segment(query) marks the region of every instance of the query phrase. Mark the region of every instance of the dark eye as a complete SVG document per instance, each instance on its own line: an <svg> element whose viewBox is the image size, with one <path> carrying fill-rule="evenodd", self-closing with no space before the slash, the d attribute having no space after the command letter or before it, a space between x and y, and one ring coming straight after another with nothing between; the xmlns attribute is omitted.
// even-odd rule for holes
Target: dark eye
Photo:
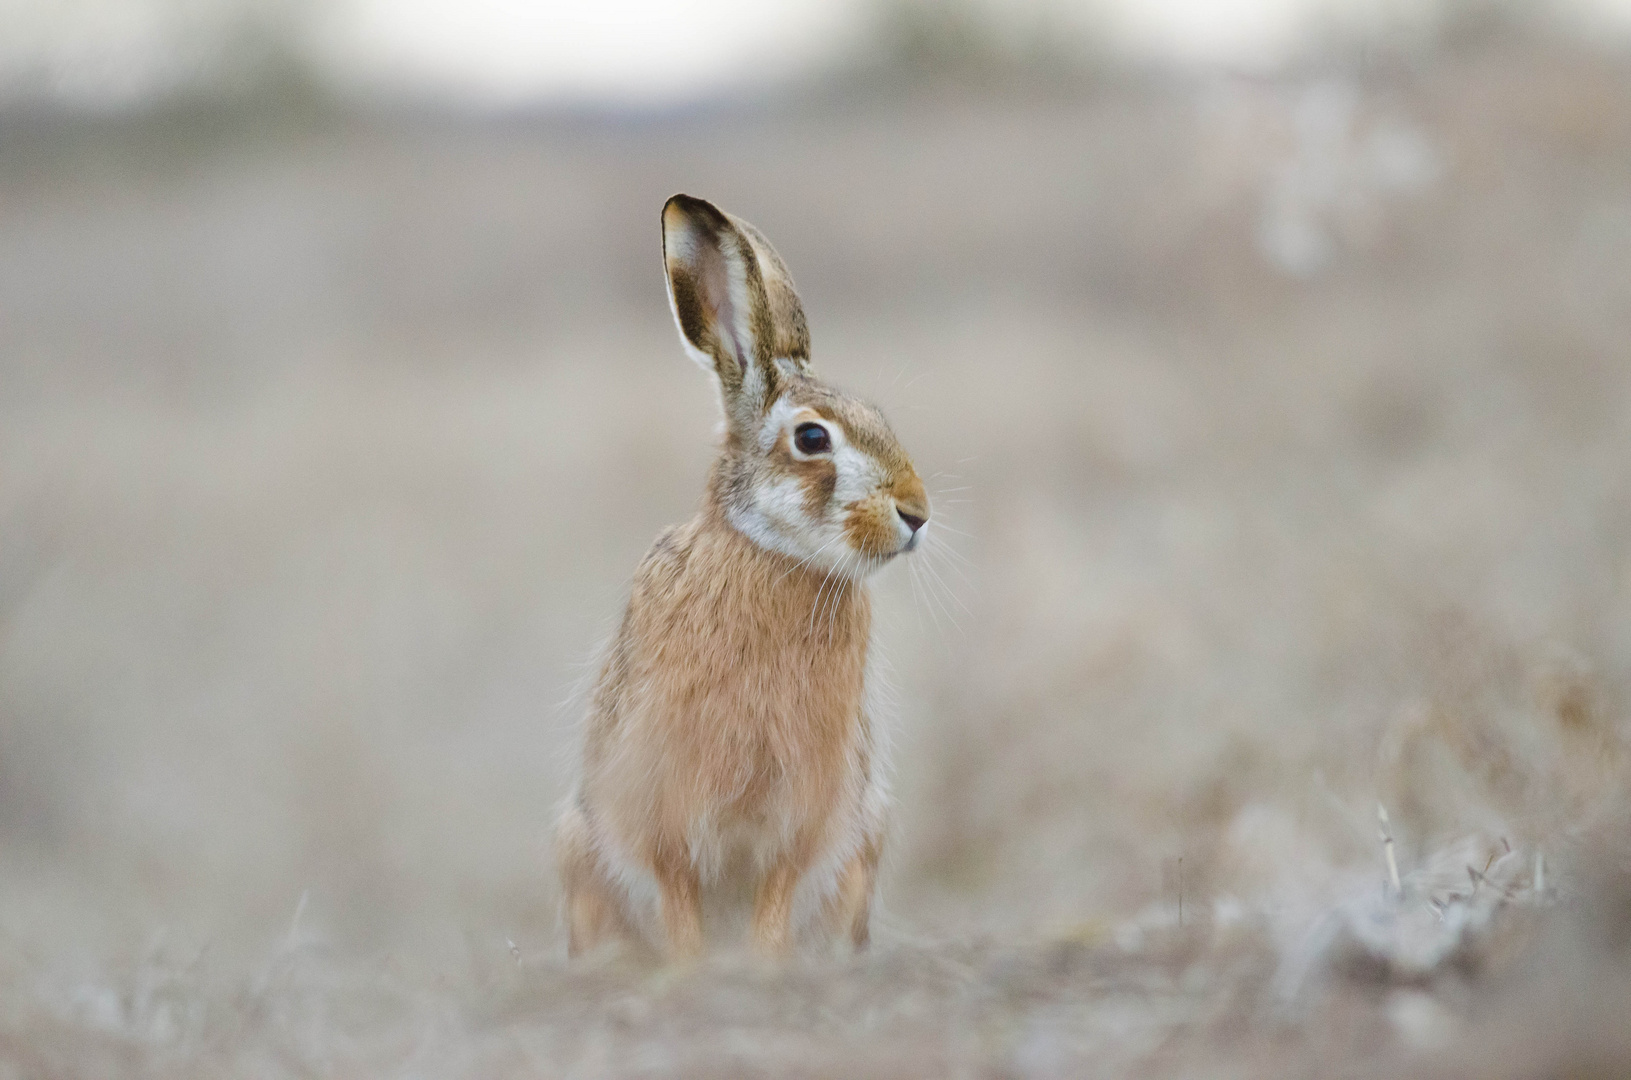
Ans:
<svg viewBox="0 0 1631 1080"><path fill-rule="evenodd" d="M832 447L829 434L826 428L816 423L803 423L796 428L794 434L794 442L800 452L809 455L831 452Z"/></svg>

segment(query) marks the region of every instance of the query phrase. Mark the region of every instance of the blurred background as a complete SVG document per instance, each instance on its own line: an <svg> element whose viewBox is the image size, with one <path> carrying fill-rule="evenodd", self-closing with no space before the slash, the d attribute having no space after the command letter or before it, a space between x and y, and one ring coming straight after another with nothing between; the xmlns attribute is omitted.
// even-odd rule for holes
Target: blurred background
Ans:
<svg viewBox="0 0 1631 1080"><path fill-rule="evenodd" d="M511 1014L469 1012L508 967L523 969L539 1016L560 974L549 823L571 780L583 689L637 561L659 529L693 512L712 451L715 395L679 348L663 293L657 212L676 190L715 200L773 238L803 292L820 373L883 407L930 482L937 524L924 558L878 576L879 638L894 685L897 814L883 890L881 950L970 941L1136 943L1176 918L1257 928L1280 970L1311 948L1329 912L1386 882L1375 808L1387 808L1401 873L1436 903L1430 873L1514 856L1537 897L1619 812L1631 690L1631 8L1628 0L852 0L544 3L492 0L0 0L0 982L0 1057L22 1077L172 1068L208 1047L244 1075L503 1071L476 1039ZM413 1057L387 1034L402 1015L468 1056ZM1431 1034L1459 1014L1431 1001L1394 1026ZM306 997L276 997L298 951Z"/></svg>

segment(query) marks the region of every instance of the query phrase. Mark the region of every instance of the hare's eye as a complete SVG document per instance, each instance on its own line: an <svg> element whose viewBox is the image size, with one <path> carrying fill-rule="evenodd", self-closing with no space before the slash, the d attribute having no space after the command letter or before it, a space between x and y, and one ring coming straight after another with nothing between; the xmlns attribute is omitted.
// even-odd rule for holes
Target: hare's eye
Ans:
<svg viewBox="0 0 1631 1080"><path fill-rule="evenodd" d="M800 452L811 455L831 452L832 447L829 434L826 428L814 422L801 424L794 430L794 443Z"/></svg>

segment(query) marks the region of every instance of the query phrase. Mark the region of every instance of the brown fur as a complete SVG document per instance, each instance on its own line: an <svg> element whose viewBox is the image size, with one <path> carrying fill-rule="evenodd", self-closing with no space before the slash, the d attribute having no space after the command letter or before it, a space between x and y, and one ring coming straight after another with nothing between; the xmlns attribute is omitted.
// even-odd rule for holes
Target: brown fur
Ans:
<svg viewBox="0 0 1631 1080"><path fill-rule="evenodd" d="M573 955L607 940L657 936L671 955L692 955L704 947L702 892L745 865L752 878L751 942L764 953L783 953L798 937L801 902L815 931L867 945L872 894L884 838L874 731L865 703L871 601L857 567L875 567L904 549L899 513L929 514L921 482L880 413L815 381L804 362L809 337L790 277L762 234L706 203L680 196L664 208L664 227L671 299L681 335L716 371L727 416L727 432L698 516L660 536L636 571L624 618L604 661L587 721L581 786L558 826L557 846ZM735 516L791 478L804 493L804 515L825 529L839 513L847 561L827 568L756 541ZM787 433L764 425L777 402L828 423L865 456L868 494L832 511L838 466L833 456L796 456Z"/></svg>
<svg viewBox="0 0 1631 1080"><path fill-rule="evenodd" d="M769 832L779 841L756 901L752 935L759 946L778 952L790 943L793 887L828 840L835 815L857 797L871 767L872 739L862 700L871 605L863 587L799 567L792 558L758 548L713 511L708 510L655 545L636 573L628 609L603 669L586 735L582 800L595 808L595 826L651 868L658 882L666 931L676 952L692 952L701 946L698 851L696 822L707 821L715 834ZM588 947L626 921L602 912L610 882L596 882L591 915L570 909L575 948ZM566 847L574 860L583 860L586 846L572 837ZM568 891L588 874L575 863L568 871ZM581 829L581 811L569 816L568 829Z"/></svg>

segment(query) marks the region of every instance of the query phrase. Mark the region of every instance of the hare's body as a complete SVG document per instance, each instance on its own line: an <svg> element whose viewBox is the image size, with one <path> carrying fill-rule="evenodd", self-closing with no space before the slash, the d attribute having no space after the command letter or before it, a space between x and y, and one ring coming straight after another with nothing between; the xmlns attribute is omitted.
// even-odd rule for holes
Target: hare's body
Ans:
<svg viewBox="0 0 1631 1080"><path fill-rule="evenodd" d="M796 347L802 346L803 313L792 323L762 295L786 279L779 261L751 228L691 199L664 212L671 294L685 341L714 364L724 392L728 427L702 509L690 523L668 530L655 543L633 578L630 601L598 679L584 738L583 776L557 837L573 953L611 936L661 937L672 952L691 953L702 947L702 890L732 875L751 877L753 942L764 951L780 952L805 928L847 934L858 947L866 943L873 882L883 841L885 796L879 777L878 747L866 703L870 606L863 575L913 544L927 514L922 486L881 416L810 378ZM701 228L716 246L751 254L761 278L756 306L752 290L736 294L735 310L750 315L733 329L729 272L748 275L711 248L693 257L703 263L693 277L722 273L713 301L688 310L695 287L671 233ZM753 342L793 344L794 357L766 356ZM710 249L724 266L706 264Z"/></svg>
<svg viewBox="0 0 1631 1080"><path fill-rule="evenodd" d="M635 576L625 622L610 648L587 726L580 803L573 809L602 866L628 896L658 895L670 938L685 942L701 929L674 917L693 907L689 899L725 872L748 866L778 883L755 907L755 938L776 947L791 927L796 885L808 879L803 906L826 901L830 919L855 923L865 908L825 897L848 864L859 859L869 883L881 832L882 792L876 784L873 735L863 701L870 601L861 587L799 566L790 557L759 548L718 516L705 514L659 538ZM591 880L582 896L590 906L621 903ZM864 942L865 918L849 929Z"/></svg>

